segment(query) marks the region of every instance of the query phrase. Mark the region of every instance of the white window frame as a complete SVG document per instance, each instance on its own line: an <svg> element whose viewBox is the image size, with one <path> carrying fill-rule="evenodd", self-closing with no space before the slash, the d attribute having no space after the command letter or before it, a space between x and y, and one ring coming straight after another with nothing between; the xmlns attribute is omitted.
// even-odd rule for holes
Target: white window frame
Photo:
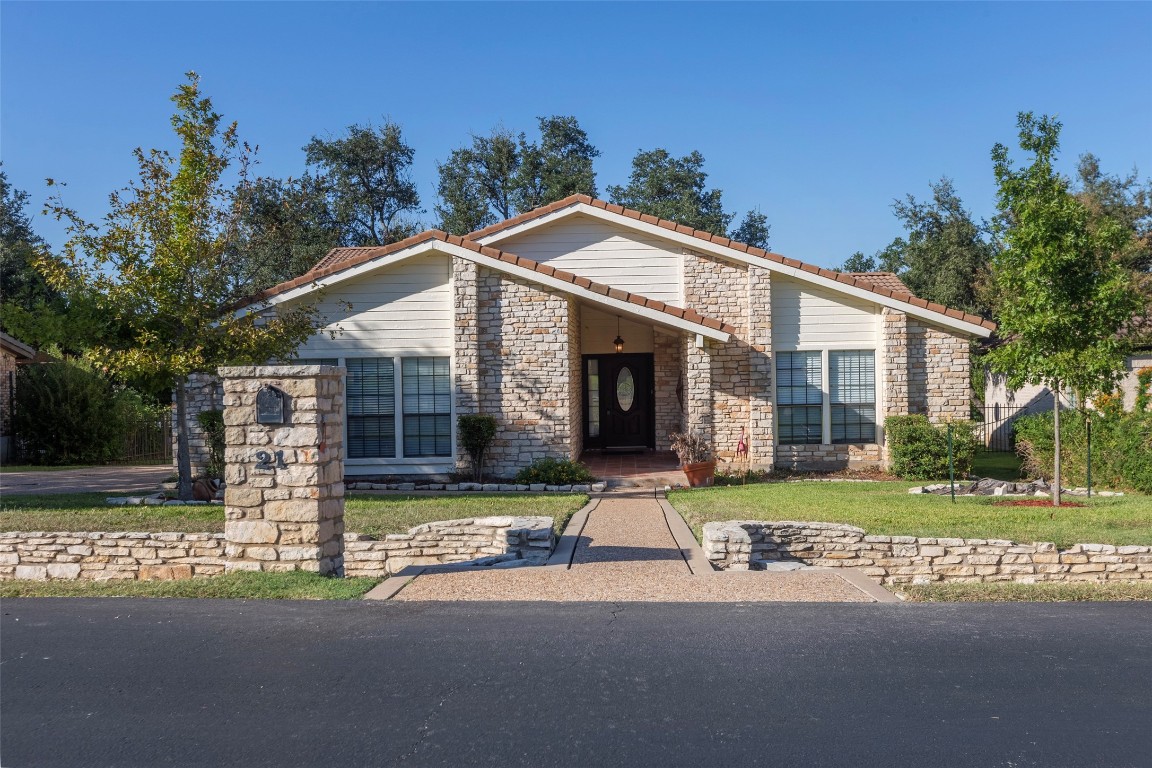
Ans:
<svg viewBox="0 0 1152 768"><path fill-rule="evenodd" d="M775 413L779 412L779 401L777 395L778 371L777 373L778 352L819 352L821 361L822 422L820 446L841 445L871 445L880 443L883 425L883 406L882 371L881 360L878 349L854 344L818 347L804 346L784 349L774 349L772 357L772 399ZM830 352L846 352L844 351L872 352L874 356L874 390L876 394L876 412L874 441L865 443L832 443L831 432ZM785 443L780 442L779 418L773 418L775 445L801 448L815 444Z"/></svg>

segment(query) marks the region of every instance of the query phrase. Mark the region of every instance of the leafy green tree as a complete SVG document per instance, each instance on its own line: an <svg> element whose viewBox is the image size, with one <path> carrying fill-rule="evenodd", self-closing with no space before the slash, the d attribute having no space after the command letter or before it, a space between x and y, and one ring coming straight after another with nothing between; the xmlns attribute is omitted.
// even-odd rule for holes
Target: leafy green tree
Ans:
<svg viewBox="0 0 1152 768"><path fill-rule="evenodd" d="M47 245L33 230L30 217L25 212L29 196L26 191L16 189L9 183L6 172L0 166L0 294L6 304L13 304L27 311L33 311L62 299L60 292L51 287L34 265L37 252L43 251Z"/></svg>
<svg viewBox="0 0 1152 768"><path fill-rule="evenodd" d="M1152 272L1152 180L1140 181L1135 171L1124 177L1113 174L1106 174L1101 170L1099 158L1089 153L1080 156L1077 171L1077 183L1074 193L1094 216L1107 216L1117 221L1131 231L1134 236L1123 253L1119 254L1121 261L1134 270L1142 272Z"/></svg>
<svg viewBox="0 0 1152 768"><path fill-rule="evenodd" d="M750 210L737 228L732 231L729 235L731 239L765 250L769 249L770 226L765 215L758 210Z"/></svg>
<svg viewBox="0 0 1152 768"><path fill-rule="evenodd" d="M317 169L322 176L328 190L329 201L336 220L345 232L345 240L356 245L385 245L408 237L420 228L406 217L420 213L420 201L416 186L409 175L415 152L404 140L400 126L389 121L379 128L369 125L351 125L343 137L327 140L315 137L304 147L307 163Z"/></svg>
<svg viewBox="0 0 1152 768"><path fill-rule="evenodd" d="M438 166L439 177L438 192L440 201L435 208L442 230L462 235L577 193L596 195L593 161L599 154L574 116L538 117L540 142L530 142L524 133L517 134L505 128L496 128L487 136L472 136L471 146L454 149L446 162Z"/></svg>
<svg viewBox="0 0 1152 768"><path fill-rule="evenodd" d="M875 256L867 256L861 251L856 251L840 265L835 270L842 272L872 272L879 271L877 260Z"/></svg>
<svg viewBox="0 0 1152 768"><path fill-rule="evenodd" d="M37 263L57 289L79 287L96 296L100 307L123 331L89 351L90 358L116 375L145 376L166 382L176 390L179 488L181 498L192 498L185 383L188 373L214 370L219 364L252 364L293 355L297 346L313 333L319 319L314 307L306 305L238 316L229 309L239 297L232 277L239 227L240 194L224 182L225 174L234 172L244 183L250 158L247 145L239 145L235 123L225 126L208 98L201 95L198 76L191 72L172 98L177 108L171 122L181 145L178 157L163 149L134 150L139 169L136 181L109 196L109 213L98 223L88 222L55 195L48 206L58 219L66 222L69 238L63 249L64 266L42 259Z"/></svg>
<svg viewBox="0 0 1152 768"><path fill-rule="evenodd" d="M612 185L607 190L613 203L714 234L724 236L733 216L723 210L722 190L706 188L707 173L703 170L704 158L697 150L681 158L673 157L666 149L658 148L650 151L641 151L633 158L631 174L627 185Z"/></svg>
<svg viewBox="0 0 1152 768"><path fill-rule="evenodd" d="M892 208L906 230L906 238L898 237L873 258L878 270L895 272L916 296L964 311L991 316L985 287L994 246L988 237L988 226L975 221L964 207L950 180L943 177L939 182L932 184L932 201L918 201L913 195L894 201Z"/></svg>
<svg viewBox="0 0 1152 768"><path fill-rule="evenodd" d="M1125 369L1128 343L1119 332L1142 307L1142 298L1134 286L1131 273L1115 257L1129 245L1131 231L1110 216L1095 217L1069 190L1069 182L1052 168L1059 145L1060 122L1048 116L1018 114L1019 147L1033 156L1030 164L1015 168L1006 146L997 143L992 151L1000 214L995 231L1003 246L993 258L993 277L1002 298L998 309L999 333L1006 342L986 355L991 369L1005 375L1009 386L1016 388L1026 383L1045 385L1055 394L1055 504L1060 502L1059 407L1061 393L1071 390L1083 397L1112 390Z"/></svg>

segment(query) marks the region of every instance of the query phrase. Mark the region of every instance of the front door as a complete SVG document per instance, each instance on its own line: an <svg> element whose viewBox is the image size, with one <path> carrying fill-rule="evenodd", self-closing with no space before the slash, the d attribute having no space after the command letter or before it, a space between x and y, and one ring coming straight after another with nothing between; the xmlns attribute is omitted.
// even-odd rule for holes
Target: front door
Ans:
<svg viewBox="0 0 1152 768"><path fill-rule="evenodd" d="M617 449L624 448L654 448L654 399L653 354L619 354L585 355L585 446L591 448Z"/></svg>

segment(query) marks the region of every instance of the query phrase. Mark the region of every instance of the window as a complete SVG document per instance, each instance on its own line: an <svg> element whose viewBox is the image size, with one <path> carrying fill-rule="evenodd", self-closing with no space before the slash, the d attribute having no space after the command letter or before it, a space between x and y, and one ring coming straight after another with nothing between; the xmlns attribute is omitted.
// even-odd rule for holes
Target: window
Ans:
<svg viewBox="0 0 1152 768"><path fill-rule="evenodd" d="M396 455L396 410L394 362L392 358L351 358L346 360L348 373L346 385L347 451L348 458L382 457L393 459Z"/></svg>
<svg viewBox="0 0 1152 768"><path fill-rule="evenodd" d="M829 355L829 390L832 443L872 443L876 438L875 354L871 351L831 351Z"/></svg>
<svg viewBox="0 0 1152 768"><path fill-rule="evenodd" d="M587 364L587 395L588 405L587 409L588 417L588 435L590 439L600 436L600 389L598 359L588 359Z"/></svg>
<svg viewBox="0 0 1152 768"><path fill-rule="evenodd" d="M876 409L875 354L874 350L826 351L780 351L776 353L777 433L778 442L783 445L868 443L876 442Z"/></svg>
<svg viewBox="0 0 1152 768"><path fill-rule="evenodd" d="M821 351L804 351L800 352L777 352L777 400L779 408L779 420L778 439L781 444L818 444L822 442L822 427L823 395L821 388Z"/></svg>
<svg viewBox="0 0 1152 768"><path fill-rule="evenodd" d="M452 433L451 406L452 391L449 358L445 357L429 358L405 358L402 363L403 377L403 415L404 457L450 456Z"/></svg>

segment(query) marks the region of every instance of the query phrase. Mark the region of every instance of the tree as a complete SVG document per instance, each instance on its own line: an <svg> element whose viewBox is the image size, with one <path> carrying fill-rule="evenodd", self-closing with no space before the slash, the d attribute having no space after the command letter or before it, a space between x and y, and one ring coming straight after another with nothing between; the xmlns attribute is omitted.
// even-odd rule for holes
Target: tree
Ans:
<svg viewBox="0 0 1152 768"><path fill-rule="evenodd" d="M1107 216L1117 221L1132 232L1134 236L1123 253L1119 254L1121 261L1135 271L1152 273L1152 179L1141 183L1135 170L1125 177L1106 174L1101 170L1099 158L1089 153L1080 156L1077 171L1077 187L1074 193L1094 216Z"/></svg>
<svg viewBox="0 0 1152 768"><path fill-rule="evenodd" d="M614 185L607 188L612 203L718 235L724 236L733 216L723 210L722 191L718 189L706 189L707 173L703 170L704 158L697 150L682 158L675 158L665 149L660 148L648 151L641 151L633 158L631 175L627 186Z"/></svg>
<svg viewBox="0 0 1152 768"><path fill-rule="evenodd" d="M740 224L730 235L731 239L765 250L769 249L770 226L767 222L767 217L758 210L750 210Z"/></svg>
<svg viewBox="0 0 1152 768"><path fill-rule="evenodd" d="M1069 191L1069 183L1052 168L1059 145L1060 122L1048 116L1034 117L1032 113L1018 114L1020 148L1032 154L1031 164L1015 169L1006 146L997 143L992 151L1000 214L994 230L1003 246L993 257L992 274L1002 299L998 309L999 331L1005 342L986 356L992 370L1005 375L1009 386L1016 388L1026 383L1047 385L1054 394L1055 445L1054 502L1060 503L1059 416L1061 391L1072 390L1082 397L1113 390L1124 369L1129 346L1119 331L1142 306L1130 273L1115 257L1129 245L1131 231L1109 216L1094 217Z"/></svg>
<svg viewBox="0 0 1152 768"><path fill-rule="evenodd" d="M97 298L100 308L123 332L89 351L90 358L116 375L151 377L169 383L176 391L180 498L191 498L191 477L184 382L188 373L213 370L220 364L253 364L288 356L314 331L319 315L308 305L240 316L228 310L239 297L232 279L243 196L224 183L225 173L235 173L244 185L250 158L249 148L238 143L236 123L224 127L209 98L201 96L198 77L191 72L172 98L177 107L171 121L181 145L178 157L162 149L133 151L139 168L137 180L109 195L109 211L100 223L91 223L63 203L59 193L49 201L49 209L66 224L69 237L63 252L63 266L42 258L37 262L55 288L83 288Z"/></svg>
<svg viewBox="0 0 1152 768"><path fill-rule="evenodd" d="M954 308L987 316L991 314L985 284L994 246L986 236L989 228L984 224L975 222L956 193L951 181L946 177L931 185L932 200L923 203L910 194L903 200L894 201L892 207L907 233L907 238L898 237L872 259L878 270L895 272L916 296Z"/></svg>
<svg viewBox="0 0 1152 768"><path fill-rule="evenodd" d="M46 248L46 244L33 230L30 218L25 212L29 196L26 191L16 189L9 183L6 172L0 167L0 294L6 304L12 304L30 312L62 298L60 292L52 288L34 265L37 252Z"/></svg>
<svg viewBox="0 0 1152 768"><path fill-rule="evenodd" d="M404 216L420 212L420 202L415 183L409 178L415 151L404 142L400 126L388 120L380 129L369 125L351 125L343 138L325 140L315 137L304 147L307 163L320 171L328 191L329 201L337 222L346 232L345 239L356 245L386 245L414 234L420 228Z"/></svg>
<svg viewBox="0 0 1152 768"><path fill-rule="evenodd" d="M498 127L487 136L472 135L471 146L454 150L446 162L438 166L440 203L436 206L441 228L450 233L463 235L497 222L578 193L594 196L596 191L593 161L600 153L588 140L587 135L574 116L538 117L540 143L529 142L525 134Z"/></svg>
<svg viewBox="0 0 1152 768"><path fill-rule="evenodd" d="M857 251L835 269L842 272L853 272L858 273L879 271L876 258L875 256L866 256L862 251Z"/></svg>

